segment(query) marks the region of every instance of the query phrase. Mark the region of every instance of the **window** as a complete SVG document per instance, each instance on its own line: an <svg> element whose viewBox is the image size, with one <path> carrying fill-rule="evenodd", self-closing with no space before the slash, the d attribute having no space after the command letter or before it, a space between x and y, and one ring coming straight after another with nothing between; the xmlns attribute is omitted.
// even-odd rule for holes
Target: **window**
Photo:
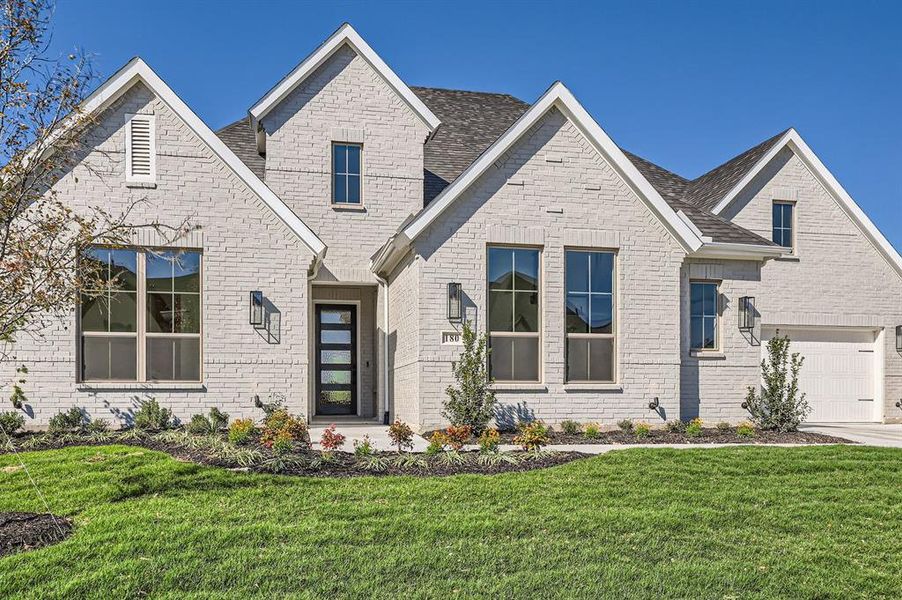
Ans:
<svg viewBox="0 0 902 600"><path fill-rule="evenodd" d="M540 253L538 249L493 247L488 249L488 317L490 353L490 376L498 381L538 382L540 378L540 346L539 342L540 314Z"/></svg>
<svg viewBox="0 0 902 600"><path fill-rule="evenodd" d="M773 241L780 246L791 249L794 245L793 238L793 220L794 204L786 202L774 202L773 207Z"/></svg>
<svg viewBox="0 0 902 600"><path fill-rule="evenodd" d="M198 251L122 249L91 247L84 252L81 259L85 288L80 304L81 360L80 377L81 381L199 381L201 360L201 255Z"/></svg>
<svg viewBox="0 0 902 600"><path fill-rule="evenodd" d="M691 314L690 334L691 350L716 350L718 346L717 341L718 331L718 301L719 295L717 282L691 282L690 316Z"/></svg>
<svg viewBox="0 0 902 600"><path fill-rule="evenodd" d="M344 204L357 205L361 203L361 162L362 146L354 144L345 144L333 143L333 204Z"/></svg>
<svg viewBox="0 0 902 600"><path fill-rule="evenodd" d="M155 182L155 120L153 115L132 115L128 121L126 131L126 182Z"/></svg>
<svg viewBox="0 0 902 600"><path fill-rule="evenodd" d="M567 353L566 364L568 381L614 382L615 378L615 337L614 333L615 317L614 289L615 255L611 252L569 251L565 252L566 260L566 321Z"/></svg>

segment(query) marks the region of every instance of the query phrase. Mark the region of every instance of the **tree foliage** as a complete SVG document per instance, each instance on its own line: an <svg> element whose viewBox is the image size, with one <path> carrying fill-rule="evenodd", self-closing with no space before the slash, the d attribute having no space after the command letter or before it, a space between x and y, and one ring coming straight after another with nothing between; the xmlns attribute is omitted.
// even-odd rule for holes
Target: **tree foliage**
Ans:
<svg viewBox="0 0 902 600"><path fill-rule="evenodd" d="M790 353L790 340L788 336L780 336L778 330L776 334L767 344L768 357L761 362L763 381L760 391L751 385L743 406L750 414L752 419L760 429L782 431L795 431L811 410L803 392L799 394L798 376L805 359L798 353Z"/></svg>
<svg viewBox="0 0 902 600"><path fill-rule="evenodd" d="M446 390L446 398L442 415L455 426L469 426L476 436L484 431L495 415L496 403L495 393L490 388L491 383L487 370L487 339L485 334L477 334L466 320L463 325L462 337L463 349L458 359L453 366L453 372L457 382L457 386L449 386Z"/></svg>

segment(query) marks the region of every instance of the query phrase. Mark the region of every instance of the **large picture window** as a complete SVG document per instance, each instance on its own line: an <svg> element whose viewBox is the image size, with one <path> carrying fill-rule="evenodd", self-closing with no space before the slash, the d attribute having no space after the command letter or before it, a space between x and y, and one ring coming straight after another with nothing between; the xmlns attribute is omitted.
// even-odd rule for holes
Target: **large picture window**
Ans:
<svg viewBox="0 0 902 600"><path fill-rule="evenodd" d="M333 204L342 204L359 205L361 201L361 164L362 146L355 144L348 144L334 143L332 148L333 152Z"/></svg>
<svg viewBox="0 0 902 600"><path fill-rule="evenodd" d="M186 250L117 249L93 247L86 250L81 258L84 271L91 274L80 302L81 365L79 378L84 381L200 381L201 375L201 252Z"/></svg>
<svg viewBox="0 0 902 600"><path fill-rule="evenodd" d="M718 346L717 342L718 332L718 285L714 282L691 282L690 317L690 336L691 350L716 350Z"/></svg>
<svg viewBox="0 0 902 600"><path fill-rule="evenodd" d="M490 374L493 379L500 382L538 382L540 378L540 253L538 249L525 248L491 247L488 251L488 318L490 353Z"/></svg>
<svg viewBox="0 0 902 600"><path fill-rule="evenodd" d="M574 382L613 382L615 378L615 302L614 298L615 266L615 254L608 252L567 250L566 254L566 298L567 380Z"/></svg>

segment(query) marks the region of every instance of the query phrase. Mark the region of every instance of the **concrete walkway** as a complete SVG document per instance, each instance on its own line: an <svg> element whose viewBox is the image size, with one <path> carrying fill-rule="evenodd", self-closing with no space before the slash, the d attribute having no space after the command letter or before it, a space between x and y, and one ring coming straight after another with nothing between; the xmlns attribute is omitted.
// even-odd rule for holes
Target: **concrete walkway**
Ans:
<svg viewBox="0 0 902 600"><path fill-rule="evenodd" d="M895 425L873 424L831 424L829 425L804 425L803 430L837 436L866 445L902 448L902 424ZM368 437L376 450L382 451L393 450L386 426L374 424L348 424L336 423L336 430L347 437L343 451L353 452L353 442ZM576 451L588 454L601 454L614 450L634 448L663 448L686 449L733 447L740 444L572 444L548 446L549 449L561 451ZM318 448L322 432L328 425L324 424L316 424L310 426L310 435L314 448ZM428 445L428 441L416 434L413 440L413 451L422 452ZM771 446L793 447L804 446L804 444L767 444ZM501 445L503 451L520 449L512 445ZM470 450L479 449L477 445L469 445L464 448Z"/></svg>

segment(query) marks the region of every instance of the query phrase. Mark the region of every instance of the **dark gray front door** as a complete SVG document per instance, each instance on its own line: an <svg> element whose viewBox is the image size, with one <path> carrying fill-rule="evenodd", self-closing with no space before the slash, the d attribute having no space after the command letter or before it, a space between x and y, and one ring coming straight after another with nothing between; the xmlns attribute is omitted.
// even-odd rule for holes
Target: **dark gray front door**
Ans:
<svg viewBox="0 0 902 600"><path fill-rule="evenodd" d="M356 306L320 304L316 306L316 356L315 360L316 392L316 415L357 415L357 323Z"/></svg>

